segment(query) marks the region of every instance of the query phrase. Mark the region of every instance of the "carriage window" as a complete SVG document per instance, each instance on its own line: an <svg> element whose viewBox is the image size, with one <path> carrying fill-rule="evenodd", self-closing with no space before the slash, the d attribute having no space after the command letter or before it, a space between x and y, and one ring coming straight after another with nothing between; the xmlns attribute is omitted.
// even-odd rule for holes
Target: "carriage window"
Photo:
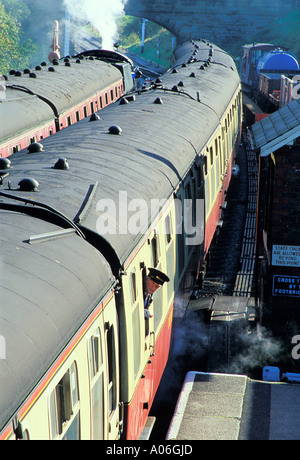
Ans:
<svg viewBox="0 0 300 460"><path fill-rule="evenodd" d="M88 347L91 388L91 410L92 432L92 440L104 440L104 389L103 385L104 373L104 369L101 338L100 330L99 327L89 340Z"/></svg>
<svg viewBox="0 0 300 460"><path fill-rule="evenodd" d="M167 244L171 242L172 237L171 222L170 215L167 215L167 217L165 219L164 225L166 238L166 242Z"/></svg>
<svg viewBox="0 0 300 460"><path fill-rule="evenodd" d="M50 414L52 435L52 439L60 437L64 439L69 439L73 440L80 439L79 412L79 403L78 382L76 362L74 362L52 392L50 398Z"/></svg>
<svg viewBox="0 0 300 460"><path fill-rule="evenodd" d="M207 165L207 156L205 156L204 159L204 172L206 176L208 172Z"/></svg>
<svg viewBox="0 0 300 460"><path fill-rule="evenodd" d="M158 244L158 240L157 236L156 236L152 238L151 243L152 262L152 266L155 267L158 265L159 259Z"/></svg>
<svg viewBox="0 0 300 460"><path fill-rule="evenodd" d="M115 410L116 406L116 396L117 398L116 389L116 358L115 341L114 328L112 324L107 331L107 340L108 362L108 369L109 383L108 387L109 395L109 415Z"/></svg>
<svg viewBox="0 0 300 460"><path fill-rule="evenodd" d="M131 286L130 284L131 301L132 306L136 301L137 297L136 286L136 273L134 272L132 272L130 276L130 280Z"/></svg>
<svg viewBox="0 0 300 460"><path fill-rule="evenodd" d="M217 157L219 153L218 146L218 139L215 139L215 147L216 155Z"/></svg>
<svg viewBox="0 0 300 460"><path fill-rule="evenodd" d="M136 378L139 372L141 355L140 357L140 351L141 343L140 345L141 338L140 334L141 328L140 320L139 307L139 303L137 303L133 311L132 318L132 326L134 331L135 331L133 335L133 360L134 378Z"/></svg>

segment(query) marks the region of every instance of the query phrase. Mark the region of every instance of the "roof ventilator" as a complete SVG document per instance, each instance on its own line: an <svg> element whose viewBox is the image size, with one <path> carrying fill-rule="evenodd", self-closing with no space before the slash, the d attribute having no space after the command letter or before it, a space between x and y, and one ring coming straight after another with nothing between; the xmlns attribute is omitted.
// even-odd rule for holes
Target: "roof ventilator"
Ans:
<svg viewBox="0 0 300 460"><path fill-rule="evenodd" d="M69 164L66 158L59 158L53 167L55 169L64 170L68 170L69 168Z"/></svg>
<svg viewBox="0 0 300 460"><path fill-rule="evenodd" d="M154 100L154 104L163 104L163 102L162 98L158 97Z"/></svg>
<svg viewBox="0 0 300 460"><path fill-rule="evenodd" d="M36 142L31 144L30 144L27 149L28 150L27 153L32 154L30 153L35 153L44 151L43 146L41 143Z"/></svg>
<svg viewBox="0 0 300 460"><path fill-rule="evenodd" d="M96 121L101 120L101 117L96 113L92 113L94 114L91 114L89 121L92 122L92 121Z"/></svg>
<svg viewBox="0 0 300 460"><path fill-rule="evenodd" d="M122 97L120 101L120 105L122 105L129 104L129 102L127 98L126 97Z"/></svg>
<svg viewBox="0 0 300 460"><path fill-rule="evenodd" d="M8 158L4 158L0 157L0 170L6 170L10 168L11 166L11 162Z"/></svg>
<svg viewBox="0 0 300 460"><path fill-rule="evenodd" d="M35 179L31 178L24 178L18 183L20 192L21 191L25 191L34 192L38 190L39 184Z"/></svg>
<svg viewBox="0 0 300 460"><path fill-rule="evenodd" d="M122 130L119 126L113 125L111 126L110 126L108 130L109 134L117 135L121 135L122 134Z"/></svg>

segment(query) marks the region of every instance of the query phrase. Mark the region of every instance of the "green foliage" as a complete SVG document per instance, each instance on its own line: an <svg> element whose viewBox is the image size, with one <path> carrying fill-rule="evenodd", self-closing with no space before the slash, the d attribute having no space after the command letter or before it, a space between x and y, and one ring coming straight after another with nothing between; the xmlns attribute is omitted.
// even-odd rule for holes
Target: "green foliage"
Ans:
<svg viewBox="0 0 300 460"><path fill-rule="evenodd" d="M141 55L146 59L158 64L164 67L169 68L171 64L172 46L172 34L159 25L150 21L146 22L144 50L143 54L141 53L142 23L140 18L129 16L124 16L119 21L118 29L120 37L119 41L122 48L124 48L136 54Z"/></svg>
<svg viewBox="0 0 300 460"><path fill-rule="evenodd" d="M21 29L21 25L20 20L27 16L29 13L27 6L20 0L0 0L0 73L7 73L8 70L14 67L17 68L26 67L28 64L30 55L36 48L31 40L22 41L22 37L23 33Z"/></svg>
<svg viewBox="0 0 300 460"><path fill-rule="evenodd" d="M256 42L260 41L272 43L276 44L279 46L284 46L288 47L290 51L296 55L300 61L300 44L299 40L300 20L300 10L295 10L277 19L266 27L261 33L257 34L254 38Z"/></svg>

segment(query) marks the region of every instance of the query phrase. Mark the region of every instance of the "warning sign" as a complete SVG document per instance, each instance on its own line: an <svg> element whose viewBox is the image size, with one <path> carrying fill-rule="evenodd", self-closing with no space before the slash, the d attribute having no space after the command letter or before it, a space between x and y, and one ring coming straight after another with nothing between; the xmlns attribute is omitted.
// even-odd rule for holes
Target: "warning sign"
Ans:
<svg viewBox="0 0 300 460"><path fill-rule="evenodd" d="M296 267L300 267L300 246L273 245L272 252L272 265L275 266Z"/></svg>
<svg viewBox="0 0 300 460"><path fill-rule="evenodd" d="M299 297L300 299L300 277L298 276L292 277L294 276L274 275L273 278L273 286L272 293L274 296L278 296Z"/></svg>

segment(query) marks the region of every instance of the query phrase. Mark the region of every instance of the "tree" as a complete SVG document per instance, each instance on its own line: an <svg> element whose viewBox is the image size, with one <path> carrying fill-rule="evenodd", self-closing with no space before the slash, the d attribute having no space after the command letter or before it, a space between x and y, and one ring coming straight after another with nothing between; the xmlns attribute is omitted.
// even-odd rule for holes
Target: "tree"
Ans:
<svg viewBox="0 0 300 460"><path fill-rule="evenodd" d="M23 35L20 20L29 15L28 7L20 0L0 0L0 73L6 73L13 67L20 68L28 66L31 54L36 48L32 41L29 39L25 41L21 39Z"/></svg>

